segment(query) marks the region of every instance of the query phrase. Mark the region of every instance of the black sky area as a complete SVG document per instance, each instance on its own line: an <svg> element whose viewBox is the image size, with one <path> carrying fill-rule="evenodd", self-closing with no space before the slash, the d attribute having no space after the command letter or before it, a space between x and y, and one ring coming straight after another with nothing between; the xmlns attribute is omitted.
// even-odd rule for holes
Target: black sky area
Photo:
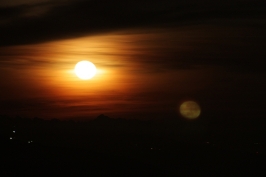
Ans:
<svg viewBox="0 0 266 177"><path fill-rule="evenodd" d="M265 20L265 9L266 5L264 1L213 1L161 1L157 0L153 1L123 1L117 0L113 1L101 0L99 1L77 1L63 2L51 1L39 3L18 5L9 7L2 6L0 11L1 13L1 46L21 44L36 43L67 38L72 38L87 35L91 35L121 29L140 27L158 27L166 25L177 26L205 23L207 21L212 21L215 23L221 23L225 19L253 20L249 25L260 28L264 28ZM39 14L40 10L44 11Z"/></svg>

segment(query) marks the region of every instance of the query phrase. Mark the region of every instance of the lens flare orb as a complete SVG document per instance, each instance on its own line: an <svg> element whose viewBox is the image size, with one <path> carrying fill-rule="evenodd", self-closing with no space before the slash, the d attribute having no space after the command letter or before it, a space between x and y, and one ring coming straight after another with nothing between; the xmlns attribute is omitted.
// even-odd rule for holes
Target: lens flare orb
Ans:
<svg viewBox="0 0 266 177"><path fill-rule="evenodd" d="M185 118L190 119L195 119L199 117L201 112L201 109L199 105L194 101L186 101L182 103L179 110L181 115Z"/></svg>

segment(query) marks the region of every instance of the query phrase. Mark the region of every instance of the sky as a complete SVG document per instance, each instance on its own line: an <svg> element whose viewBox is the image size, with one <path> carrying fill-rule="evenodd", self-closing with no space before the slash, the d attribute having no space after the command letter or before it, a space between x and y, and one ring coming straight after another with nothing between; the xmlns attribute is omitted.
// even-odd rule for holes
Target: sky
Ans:
<svg viewBox="0 0 266 177"><path fill-rule="evenodd" d="M132 1L122 0L109 1L105 0L52 0L1 0L0 6L0 114L13 116L67 119L92 119L101 114L116 118L134 118L145 119L175 117L179 117L178 108L182 102L188 100L196 101L202 109L202 117L225 116L256 120L257 124L261 124L266 114L265 107L265 97L266 84L264 67L266 54L265 50L266 34L265 26L266 20L266 2L261 0L239 0L221 1L199 0L163 0ZM98 69L96 76L90 80L80 80L73 71L76 63L82 60L92 61Z"/></svg>

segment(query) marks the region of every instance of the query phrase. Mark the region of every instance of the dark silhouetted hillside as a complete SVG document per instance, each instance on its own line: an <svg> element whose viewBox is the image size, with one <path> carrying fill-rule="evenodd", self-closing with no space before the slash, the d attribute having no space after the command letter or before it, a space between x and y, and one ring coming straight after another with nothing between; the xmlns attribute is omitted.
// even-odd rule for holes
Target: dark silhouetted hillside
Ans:
<svg viewBox="0 0 266 177"><path fill-rule="evenodd" d="M238 141L234 143L230 137L226 141L218 136L218 131L211 134L213 130L205 128L204 122L190 122L172 119L160 121L149 121L118 119L114 119L104 115L100 115L95 120L88 122L64 121L56 119L49 120L45 120L38 118L30 119L18 117L14 117L2 116L0 122L0 136L2 144L1 149L1 159L3 163L2 172L5 176L18 175L16 176L31 175L46 176L50 175L93 176L99 175L106 176L114 175L133 176L158 176L181 175L209 175L214 176L237 175L247 174L252 176L259 173L264 173L265 149L265 144L261 142Z"/></svg>

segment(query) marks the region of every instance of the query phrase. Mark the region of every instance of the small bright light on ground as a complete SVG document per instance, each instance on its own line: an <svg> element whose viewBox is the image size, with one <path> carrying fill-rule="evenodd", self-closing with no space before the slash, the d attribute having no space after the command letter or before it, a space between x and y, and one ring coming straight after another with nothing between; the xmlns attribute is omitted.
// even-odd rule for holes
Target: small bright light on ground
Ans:
<svg viewBox="0 0 266 177"><path fill-rule="evenodd" d="M10 137L10 141L11 140L14 138Z"/></svg>
<svg viewBox="0 0 266 177"><path fill-rule="evenodd" d="M15 131L12 132L15 133Z"/></svg>

